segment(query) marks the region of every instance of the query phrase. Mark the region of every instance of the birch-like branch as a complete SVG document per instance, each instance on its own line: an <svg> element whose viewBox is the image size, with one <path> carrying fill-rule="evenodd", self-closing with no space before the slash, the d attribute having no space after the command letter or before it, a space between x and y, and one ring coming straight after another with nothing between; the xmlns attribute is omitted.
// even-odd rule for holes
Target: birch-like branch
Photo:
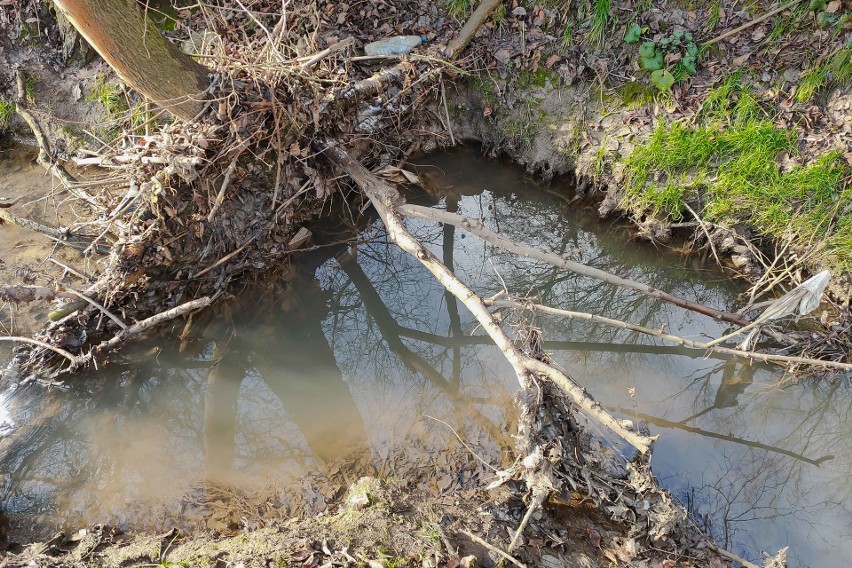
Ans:
<svg viewBox="0 0 852 568"><path fill-rule="evenodd" d="M526 299L510 297L502 294L483 300L486 305L497 308L530 309L571 319L577 319L605 325L616 328L639 332L687 348L712 352L724 355L740 357L780 365L787 364L806 365L848 371L852 371L852 364L811 358L769 354L752 351L721 347L711 342L700 342L667 333L659 329L654 329L623 321L585 312L578 312L560 309L535 303Z"/></svg>

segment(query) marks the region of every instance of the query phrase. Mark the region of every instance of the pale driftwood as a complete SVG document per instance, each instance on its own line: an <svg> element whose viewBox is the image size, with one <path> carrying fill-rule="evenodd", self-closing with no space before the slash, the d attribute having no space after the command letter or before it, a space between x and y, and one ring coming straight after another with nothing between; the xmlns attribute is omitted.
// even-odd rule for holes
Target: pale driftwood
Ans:
<svg viewBox="0 0 852 568"><path fill-rule="evenodd" d="M378 177L370 172L338 145L327 142L323 149L327 157L338 167L349 175L361 189L376 209L383 221L390 237L401 249L418 259L438 280L449 291L465 305L492 339L512 366L522 388L532 388L534 375L547 377L570 398L579 409L627 441L642 453L648 452L655 438L642 435L626 428L589 396L587 392L559 370L526 355L515 345L495 319L481 299L406 229L402 217L396 208L404 203L398 192Z"/></svg>
<svg viewBox="0 0 852 568"><path fill-rule="evenodd" d="M64 241L68 239L69 234L61 229L47 225L21 217L4 208L0 208L0 220L17 225L30 230L44 234L54 239Z"/></svg>
<svg viewBox="0 0 852 568"><path fill-rule="evenodd" d="M451 59L465 48L490 15L496 8L500 4L500 0L483 0L463 26L457 35L448 45L445 49L445 55Z"/></svg>
<svg viewBox="0 0 852 568"><path fill-rule="evenodd" d="M17 96L16 101L16 111L24 120L32 131L39 147L39 153L37 159L38 163L62 182L65 188L79 198L85 201L99 210L105 209L95 198L78 186L77 181L59 163L52 151L47 138L34 115L28 110L26 98L26 79L23 73L19 71L16 75Z"/></svg>
<svg viewBox="0 0 852 568"><path fill-rule="evenodd" d="M85 158L73 158L74 163L78 166L95 166L108 167L114 165L121 165L130 163L157 164L164 165L173 164L177 164L189 166L196 166L203 163L202 158L195 156L172 156L168 157L133 154L122 154L114 156L101 156Z"/></svg>
<svg viewBox="0 0 852 568"><path fill-rule="evenodd" d="M526 565L508 553L493 545L492 545L483 539L466 530L461 530L460 533L463 534L475 542L502 557L520 568L527 568Z"/></svg>
<svg viewBox="0 0 852 568"><path fill-rule="evenodd" d="M769 354L752 351L721 347L710 343L699 342L646 327L619 320L584 312L578 312L560 309L531 302L526 299L507 297L499 293L497 296L483 300L486 305L497 308L526 309L532 309L570 319L578 319L606 325L612 327L634 331L659 338L663 340L688 348L709 351L720 354L745 358L772 364L783 364L804 365L848 371L852 371L852 364L811 358Z"/></svg>
<svg viewBox="0 0 852 568"><path fill-rule="evenodd" d="M744 326L750 323L735 314L728 313L669 294L646 284L627 279L542 250L512 241L503 237L496 232L486 227L480 219L464 216L442 210L409 204L404 204L399 209L400 213L407 216L420 218L457 226L479 237L493 245L523 257L532 258L584 276L632 290L717 319Z"/></svg>

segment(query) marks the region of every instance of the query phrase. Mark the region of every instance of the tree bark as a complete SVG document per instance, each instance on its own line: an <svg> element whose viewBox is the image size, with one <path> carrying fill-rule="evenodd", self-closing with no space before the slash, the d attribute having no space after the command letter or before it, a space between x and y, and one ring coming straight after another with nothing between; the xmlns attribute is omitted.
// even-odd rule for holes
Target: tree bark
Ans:
<svg viewBox="0 0 852 568"><path fill-rule="evenodd" d="M142 94L151 101L165 108L175 116L185 120L191 120L203 110L203 96L209 85L208 70L169 42L145 16L136 5L135 0L55 0L55 4L87 41L117 73L123 81Z"/></svg>

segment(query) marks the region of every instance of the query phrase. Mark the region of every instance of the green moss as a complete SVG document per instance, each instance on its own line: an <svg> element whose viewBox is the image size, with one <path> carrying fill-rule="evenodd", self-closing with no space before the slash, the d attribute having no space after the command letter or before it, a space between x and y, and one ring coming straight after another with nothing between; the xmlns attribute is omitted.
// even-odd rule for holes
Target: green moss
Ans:
<svg viewBox="0 0 852 568"><path fill-rule="evenodd" d="M524 90L535 87L542 88L551 85L557 85L559 80L559 75L540 66L536 71L528 71L524 70L520 71L516 84L519 89Z"/></svg>
<svg viewBox="0 0 852 568"><path fill-rule="evenodd" d="M747 222L764 234L776 237L791 237L802 245L819 240L823 260L847 271L852 265L852 215L847 210L852 208L852 190L847 186L851 171L838 152L827 153L808 164L782 169L778 161L782 155L795 156L798 152L798 135L795 131L778 128L748 90L741 87L736 77L725 82L705 100L703 107L703 126L694 127L681 122L659 125L646 143L637 147L625 163L625 206L674 221L682 220L685 201L702 203L704 219L724 224Z"/></svg>
<svg viewBox="0 0 852 568"><path fill-rule="evenodd" d="M635 108L653 102L655 93L652 86L639 81L629 81L620 86L617 90L619 98L625 107L630 108Z"/></svg>
<svg viewBox="0 0 852 568"><path fill-rule="evenodd" d="M99 73L96 78L94 84L86 97L86 101L93 104L100 104L105 110L110 117L114 117L128 109L126 102L123 97L119 86L107 81L105 74Z"/></svg>

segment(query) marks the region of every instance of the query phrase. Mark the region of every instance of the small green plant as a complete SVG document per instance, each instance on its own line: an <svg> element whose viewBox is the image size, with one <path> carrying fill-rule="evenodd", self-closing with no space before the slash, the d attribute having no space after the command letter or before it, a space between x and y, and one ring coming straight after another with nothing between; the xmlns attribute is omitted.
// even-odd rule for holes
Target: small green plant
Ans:
<svg viewBox="0 0 852 568"><path fill-rule="evenodd" d="M597 46L602 46L610 22L611 0L594 0L594 8L592 16L592 22L591 29L589 33L589 40L592 45Z"/></svg>
<svg viewBox="0 0 852 568"><path fill-rule="evenodd" d="M25 85L24 92L26 101L30 103L34 103L36 90L37 80L34 76L28 76L25 81Z"/></svg>
<svg viewBox="0 0 852 568"><path fill-rule="evenodd" d="M96 78L94 83L86 98L87 103L100 104L112 118L113 117L127 110L127 105L119 86L107 81L105 74L99 73Z"/></svg>
<svg viewBox="0 0 852 568"><path fill-rule="evenodd" d="M831 58L828 66L834 82L840 86L845 86L852 83L852 47L848 47L841 50Z"/></svg>
<svg viewBox="0 0 852 568"><path fill-rule="evenodd" d="M16 111L16 104L12 101L4 100L0 100L0 132L4 129L9 125L9 121Z"/></svg>
<svg viewBox="0 0 852 568"><path fill-rule="evenodd" d="M802 103L811 101L819 90L821 90L827 83L829 67L824 65L817 65L804 73L800 78L799 84L795 94L795 101Z"/></svg>
<svg viewBox="0 0 852 568"><path fill-rule="evenodd" d="M456 19L463 19L467 15L469 7L469 0L447 0L446 7L450 16Z"/></svg>
<svg viewBox="0 0 852 568"><path fill-rule="evenodd" d="M493 19L494 23L499 26L502 27L505 22L506 16L506 4L501 2L494 10Z"/></svg>
<svg viewBox="0 0 852 568"><path fill-rule="evenodd" d="M570 23L565 25L562 34L561 43L562 41L562 46L566 48L570 47L573 37L573 31Z"/></svg>
<svg viewBox="0 0 852 568"><path fill-rule="evenodd" d="M720 21L721 9L720 0L715 0L713 4L710 6L708 18L707 22L708 30L711 31L715 29Z"/></svg>
<svg viewBox="0 0 852 568"><path fill-rule="evenodd" d="M658 41L645 41L639 47L638 51L640 67L650 72L650 81L660 92L668 92L675 82L682 81L698 72L696 67L699 55L699 47L694 43L692 33L677 29L673 34ZM648 30L634 23L627 30L623 41L629 44L638 43Z"/></svg>

